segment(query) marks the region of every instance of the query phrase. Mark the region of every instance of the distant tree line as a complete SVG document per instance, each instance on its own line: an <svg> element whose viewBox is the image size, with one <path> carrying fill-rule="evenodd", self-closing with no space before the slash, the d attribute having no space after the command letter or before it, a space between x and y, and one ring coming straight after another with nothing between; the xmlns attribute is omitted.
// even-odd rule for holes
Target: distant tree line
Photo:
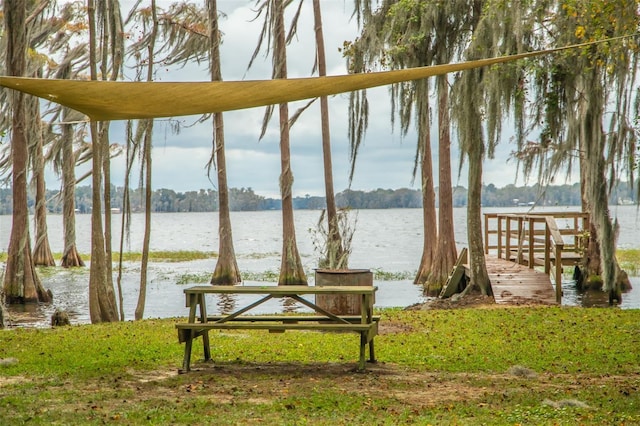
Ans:
<svg viewBox="0 0 640 426"><path fill-rule="evenodd" d="M499 189L494 184L484 185L482 192L482 206L487 207L506 207L535 204L542 206L576 206L581 204L579 183L571 185L558 185L543 187L538 185L528 186L518 186L511 184ZM336 194L337 205L341 208L347 207L357 209L421 208L422 196L419 190L405 188L395 189L379 189L370 191L352 190L348 189ZM152 198L152 212L205 212L218 210L218 192L212 189L182 192L162 188L154 191ZM229 188L231 211L281 210L281 200L260 195L250 188ZM627 182L619 182L611 193L610 205L636 203L635 192ZM307 195L302 197L295 197L293 201L295 209L319 210L325 208L325 197ZM78 213L89 213L92 207L91 186L83 186L76 189L76 205ZM63 213L59 190L47 190L47 203L48 211L55 214ZM0 188L0 214L12 214L12 192L10 188ZM454 207L465 207L467 202L467 188L457 185L453 190ZM143 189L132 190L131 201L132 212L143 212ZM122 209L123 187L113 187L111 193L111 208ZM33 213L35 206L35 200L31 195L28 202L29 209Z"/></svg>

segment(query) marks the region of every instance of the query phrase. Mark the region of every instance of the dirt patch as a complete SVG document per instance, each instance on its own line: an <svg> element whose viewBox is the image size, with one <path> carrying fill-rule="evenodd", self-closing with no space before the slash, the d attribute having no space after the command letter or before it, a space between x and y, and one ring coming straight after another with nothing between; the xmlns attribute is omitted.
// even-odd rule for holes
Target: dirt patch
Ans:
<svg viewBox="0 0 640 426"><path fill-rule="evenodd" d="M590 376L582 375L532 374L524 376L511 370L503 373L458 373L411 371L392 364L378 363L368 365L366 372L356 372L353 364L335 363L301 364L295 363L251 364L241 363L196 363L190 373L177 375L177 371L163 370L145 373L127 383L136 390L134 400L157 399L175 401L198 397L220 404L250 403L259 404L273 404L292 395L308 395L325 388L345 394L356 394L363 398L392 398L409 407L420 409L464 401L477 401L481 403L491 395L499 395L507 388L511 388L511 392L520 392L519 387L513 388L513 381L522 382L522 392L542 391L546 389L578 389L584 386L596 386L606 383L616 383L622 392L638 392L637 377Z"/></svg>
<svg viewBox="0 0 640 426"><path fill-rule="evenodd" d="M138 373L132 372L133 376L132 382L143 383L156 382L160 382L173 377L177 376L178 372L175 368L173 369L159 370L148 372L142 373Z"/></svg>
<svg viewBox="0 0 640 426"><path fill-rule="evenodd" d="M179 376L185 382L179 386L173 386L174 398L180 397L197 396L210 398L218 403L231 404L242 400L270 404L284 397L295 394L307 394L326 387L344 394L357 394L365 400L369 398L393 398L409 406L425 407L465 400L480 398L491 390L483 386L475 386L469 382L467 375L453 375L423 372L408 371L390 364L378 363L368 366L366 372L356 372L352 365L331 363L311 364L289 364L285 363L265 364L220 364L198 363L191 373ZM154 391L158 392L158 386L164 387L161 382L154 382ZM166 388L161 392L166 395Z"/></svg>
<svg viewBox="0 0 640 426"><path fill-rule="evenodd" d="M119 378L107 377L73 384L73 390L78 397L64 399L53 396L39 401L42 410L53 410L65 413L86 412L86 418L107 423L120 419L123 405L149 411L152 417L154 407L166 406L175 407L222 407L244 404L267 407L274 406L272 410L304 408L305 401L313 400L317 394L327 393L330 398L343 398L347 401L360 401L363 405L392 412L413 412L417 414L435 407L449 407L461 403L483 405L493 404L506 398L517 399L519 394L569 395L586 387L596 388L613 383L616 395L632 395L638 392L639 374L622 376L600 376L540 373L523 375L519 368L500 373L471 373L433 372L409 370L399 365L381 362L368 365L366 372L356 372L354 363L245 363L235 362L221 363L202 362L193 364L193 372L178 375L178 368L165 368L154 371L139 372L131 371ZM23 377L0 378L0 389L4 392ZM571 402L553 399L545 400L548 405L561 406ZM37 385L33 391L39 393L43 389Z"/></svg>
<svg viewBox="0 0 640 426"><path fill-rule="evenodd" d="M19 376L14 376L6 377L0 376L0 388L12 385L28 380L23 377Z"/></svg>
<svg viewBox="0 0 640 426"><path fill-rule="evenodd" d="M385 320L380 322L378 328L379 326L378 334L381 335L408 333L412 332L414 329L414 327L408 324L401 322L397 321L393 321L385 319Z"/></svg>
<svg viewBox="0 0 640 426"><path fill-rule="evenodd" d="M485 309L492 309L516 307L523 307L558 306L555 304L550 304L544 300L541 300L535 297L531 297L509 296L507 299L503 293L501 303L496 303L494 297L488 296L471 294L460 297L460 296L443 299L438 298L422 303L409 306L405 310L425 310L448 309L480 308Z"/></svg>
<svg viewBox="0 0 640 426"><path fill-rule="evenodd" d="M421 304L418 304L407 307L406 310L420 310L443 309L477 308L481 307L485 308L496 307L500 306L495 303L495 299L491 296L477 295L466 295L462 297L440 298L434 299Z"/></svg>

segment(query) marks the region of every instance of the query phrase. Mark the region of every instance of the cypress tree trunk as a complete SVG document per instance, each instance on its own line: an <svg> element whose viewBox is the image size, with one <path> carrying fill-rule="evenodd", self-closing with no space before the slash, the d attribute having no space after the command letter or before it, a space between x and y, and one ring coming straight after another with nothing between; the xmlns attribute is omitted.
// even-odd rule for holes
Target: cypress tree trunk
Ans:
<svg viewBox="0 0 640 426"><path fill-rule="evenodd" d="M327 245L327 256L329 261L329 265L339 265L343 268L348 268L347 264L343 265L341 261L344 257L344 248L342 242L338 221L337 208L335 200L332 167L331 143L328 99L326 96L320 98L321 125L324 173L326 207L328 224ZM319 0L313 0L316 45L318 62L318 68L319 76L326 76L326 61L320 2Z"/></svg>
<svg viewBox="0 0 640 426"><path fill-rule="evenodd" d="M282 204L283 242L281 266L278 285L307 285L307 280L303 268L296 241L292 196L293 175L290 162L290 144L288 103L279 104L280 138L281 165L280 186ZM275 28L274 42L275 78L287 78L286 49L284 19L284 0L274 0Z"/></svg>
<svg viewBox="0 0 640 426"><path fill-rule="evenodd" d="M6 302L12 304L50 302L52 297L50 292L45 291L36 272L31 255L28 220L27 187L28 145L25 94L12 90L10 96L12 108L11 139L13 206L12 225L5 272L3 289ZM6 70L8 75L24 76L26 68L26 60L27 38L25 25L26 15L26 2L22 0L5 0L4 7L6 37L8 37L6 57Z"/></svg>
<svg viewBox="0 0 640 426"><path fill-rule="evenodd" d="M145 124L143 148L143 152L145 168L145 226L143 240L139 293L134 315L135 319L139 320L143 318L146 299L147 281L147 272L148 268L151 226L152 190L152 158L151 154L152 146L152 142L153 120L144 120ZM152 2L153 13L155 14L155 2Z"/></svg>
<svg viewBox="0 0 640 426"><path fill-rule="evenodd" d="M436 253L431 273L428 279L428 292L439 293L457 259L457 250L455 244L453 217L452 184L450 158L450 130L448 94L448 84L446 76L437 76L438 92L438 115L439 137L439 189L438 194L439 198L438 219L438 240Z"/></svg>
<svg viewBox="0 0 640 426"><path fill-rule="evenodd" d="M108 171L108 167L105 167L104 155L109 153L108 148L108 123L102 123L90 122L93 157L92 158L92 200L91 257L89 281L89 310L92 323L118 321L118 316L111 272L111 265L110 230L103 232L102 211L103 204L101 194L103 173ZM96 47L96 29L95 18L96 14L94 0L88 0L89 32L91 80L97 80ZM105 207L105 225L110 228L110 203L106 202ZM105 200L109 202L110 191L105 190ZM108 186L108 174L105 178L105 186ZM105 245L105 239L109 244L107 249Z"/></svg>
<svg viewBox="0 0 640 426"><path fill-rule="evenodd" d="M140 122L144 128L144 132L142 152L143 158L143 167L145 171L145 223L142 252L140 282L138 299L134 315L135 319L139 320L143 318L146 299L147 285L147 273L148 269L151 227L152 191L152 147L153 127L154 121L151 119ZM156 0L151 0L152 25L147 59L148 63L147 70L147 81L153 81L153 65L155 61L155 46L158 28L158 19L157 15Z"/></svg>
<svg viewBox="0 0 640 426"><path fill-rule="evenodd" d="M609 213L607 185L604 173L606 162L604 155L605 140L601 122L604 107L597 99L603 99L603 90L594 68L579 78L580 92L582 96L580 104L582 123L580 129L580 134L585 150L585 155L588 160L583 163L587 166L586 174L586 190L591 220L594 224L602 257L602 270L603 290L609 293L610 303L621 302L621 289L616 278L617 272L615 256L617 225L613 223Z"/></svg>
<svg viewBox="0 0 640 426"><path fill-rule="evenodd" d="M414 283L424 285L427 281L434 261L436 250L436 244L438 239L437 218L435 203L435 191L433 179L433 167L431 155L430 127L428 103L421 103L422 107L420 109L418 119L422 122L418 143L423 146L420 150L421 160L420 170L421 174L422 202L423 226L423 249L420 263ZM425 86L428 83L424 81Z"/></svg>
<svg viewBox="0 0 640 426"><path fill-rule="evenodd" d="M112 283L107 277L111 270L106 265L111 263L111 259L107 257L105 249L105 240L103 232L102 213L102 201L100 188L102 187L102 153L101 145L103 138L99 133L97 122L91 122L91 129L93 149L92 174L92 211L91 216L92 226L90 274L89 279L89 306L91 322L93 323L118 321L118 317L115 296Z"/></svg>
<svg viewBox="0 0 640 426"><path fill-rule="evenodd" d="M62 154L63 216L64 246L64 250L61 261L61 266L66 268L73 267L85 266L77 250L76 242L75 219L75 156L73 150L73 129L72 124L62 124ZM64 108L64 119L67 120L69 116L69 108Z"/></svg>
<svg viewBox="0 0 640 426"><path fill-rule="evenodd" d="M46 185L44 175L44 169L43 138L41 126L39 102L34 96L29 101L29 110L30 121L35 124L30 133L33 137L33 141L35 145L33 150L34 156L32 163L33 165L36 190L35 203L35 243L33 251L33 259L34 265L48 267L55 266L55 261L52 254L48 238L46 196Z"/></svg>
<svg viewBox="0 0 640 426"><path fill-rule="evenodd" d="M241 281L241 275L237 263L233 242L226 167L224 128L223 113L213 113L215 157L217 174L219 205L219 255L210 284L225 284L232 285ZM218 27L217 6L217 0L209 0L208 8L209 16L211 49L210 53L211 81L222 81L221 69L220 50L221 35Z"/></svg>
<svg viewBox="0 0 640 426"><path fill-rule="evenodd" d="M468 176L468 183L467 230L469 249L470 273L470 284L472 289L477 289L484 295L493 296L491 284L486 267L483 240L483 225L481 209L482 173L483 168L484 146L480 139L474 143L469 144L469 150L467 154L469 159ZM479 123L476 127L481 131L482 126ZM469 117L469 120L473 120L478 117Z"/></svg>

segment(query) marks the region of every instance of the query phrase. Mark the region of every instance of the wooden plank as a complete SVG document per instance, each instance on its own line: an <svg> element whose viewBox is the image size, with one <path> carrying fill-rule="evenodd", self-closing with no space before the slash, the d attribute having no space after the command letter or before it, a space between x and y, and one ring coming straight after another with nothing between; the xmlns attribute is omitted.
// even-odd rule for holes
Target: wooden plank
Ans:
<svg viewBox="0 0 640 426"><path fill-rule="evenodd" d="M464 264L467 263L467 248L463 248L460 253L451 273L446 282L441 292L439 297L444 298L448 298L461 291L460 286L465 277L465 269Z"/></svg>
<svg viewBox="0 0 640 426"><path fill-rule="evenodd" d="M325 294L342 294L365 295L373 295L378 290L377 286L324 286L320 287L312 286L229 286L208 285L210 286L196 286L185 289L184 293L188 295L196 293L199 294L270 294L276 297L286 297L292 295Z"/></svg>
<svg viewBox="0 0 640 426"><path fill-rule="evenodd" d="M319 323L272 323L258 322L252 323L231 321L233 322L215 323L179 323L175 325L178 330L185 330L189 329L198 331L210 329L234 329L247 330L251 329L274 330L306 330L329 331L351 331L355 332L368 331L378 324L375 322L364 324L359 323L353 324Z"/></svg>
<svg viewBox="0 0 640 426"><path fill-rule="evenodd" d="M245 315L234 318L233 322L243 321L246 322L294 322L298 321L311 322L327 322L332 320L324 316L314 315L308 316L310 315ZM353 323L361 323L361 316L346 316L340 315L339 317L344 320ZM209 322L217 321L226 317L225 315L216 315L214 316L210 316L206 319ZM381 317L378 315L372 316L372 321L379 321Z"/></svg>
<svg viewBox="0 0 640 426"><path fill-rule="evenodd" d="M555 292L548 275L522 265L502 259L498 259L490 256L486 258L487 269L491 283L496 303L503 304L518 304L527 303L546 304L553 305L557 304L555 298Z"/></svg>

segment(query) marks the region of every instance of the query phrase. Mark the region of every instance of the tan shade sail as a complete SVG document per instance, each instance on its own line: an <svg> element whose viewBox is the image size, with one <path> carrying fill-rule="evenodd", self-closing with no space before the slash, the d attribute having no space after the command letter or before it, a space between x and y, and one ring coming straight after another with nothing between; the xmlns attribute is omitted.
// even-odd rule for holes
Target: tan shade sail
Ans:
<svg viewBox="0 0 640 426"><path fill-rule="evenodd" d="M0 76L0 85L27 93L67 106L83 113L95 121L169 117L228 111L301 100L375 87L492 65L622 38L618 38L508 56L459 63L398 70L348 75L275 80L213 82L122 82L44 79Z"/></svg>

